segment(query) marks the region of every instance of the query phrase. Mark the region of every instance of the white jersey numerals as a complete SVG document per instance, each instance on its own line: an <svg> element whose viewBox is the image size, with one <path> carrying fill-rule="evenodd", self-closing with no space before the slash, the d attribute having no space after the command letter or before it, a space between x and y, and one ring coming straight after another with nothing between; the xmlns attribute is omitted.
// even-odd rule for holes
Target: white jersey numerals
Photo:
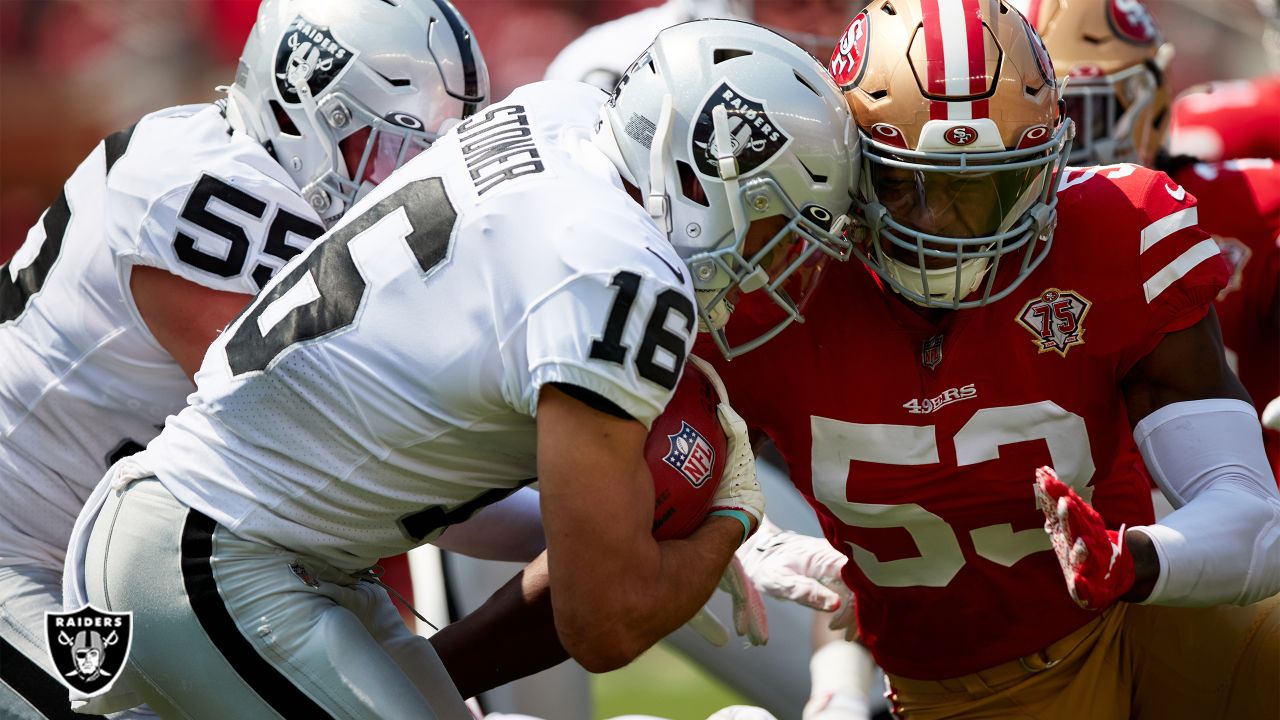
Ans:
<svg viewBox="0 0 1280 720"><path fill-rule="evenodd" d="M25 310L30 299L41 290L50 271L61 251L71 214L65 187L42 217L41 222L44 235L35 259L15 273L11 274L9 265L0 266L0 324L16 320Z"/></svg>
<svg viewBox="0 0 1280 720"><path fill-rule="evenodd" d="M886 561L854 543L848 542L857 564L870 581L882 587L945 587L966 564L954 528L941 517L914 503L887 505L848 501L851 460L903 466L920 466L940 463L935 427L850 423L813 415L811 419L812 445L812 484L814 496L846 525L865 528L904 528L919 548L919 556ZM1000 446L1030 440L1045 440L1057 474L1088 502L1093 492L1088 485L1095 471L1084 419L1050 401L978 410L953 437L958 467L999 459ZM1051 549L1048 537L1040 527L1015 532L1009 524L980 527L969 532L975 549L979 556L1008 567L1034 552ZM1028 499L1033 478L1027 476Z"/></svg>

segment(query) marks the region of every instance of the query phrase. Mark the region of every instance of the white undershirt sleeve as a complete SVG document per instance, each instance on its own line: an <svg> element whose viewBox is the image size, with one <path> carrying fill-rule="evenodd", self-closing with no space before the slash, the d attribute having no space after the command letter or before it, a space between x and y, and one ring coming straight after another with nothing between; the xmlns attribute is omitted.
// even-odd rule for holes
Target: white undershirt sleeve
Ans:
<svg viewBox="0 0 1280 720"><path fill-rule="evenodd" d="M1176 403L1161 408L1139 422L1134 431L1135 441L1156 483L1176 510L1156 525L1132 528L1151 537L1161 564L1160 575L1149 598L1143 603L1180 606L1206 606L1224 603L1247 605L1280 592L1280 494L1264 448L1256 409L1241 400L1209 399Z"/></svg>

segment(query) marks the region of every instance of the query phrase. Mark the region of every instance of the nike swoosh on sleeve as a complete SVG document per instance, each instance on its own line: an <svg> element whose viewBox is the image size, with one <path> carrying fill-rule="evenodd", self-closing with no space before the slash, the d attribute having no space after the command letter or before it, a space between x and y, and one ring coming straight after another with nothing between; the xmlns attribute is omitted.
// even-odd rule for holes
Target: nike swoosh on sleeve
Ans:
<svg viewBox="0 0 1280 720"><path fill-rule="evenodd" d="M668 262L659 254L651 248L646 247L647 252L648 251L661 261L665 266L673 272L679 282L684 283L684 276L682 272Z"/></svg>

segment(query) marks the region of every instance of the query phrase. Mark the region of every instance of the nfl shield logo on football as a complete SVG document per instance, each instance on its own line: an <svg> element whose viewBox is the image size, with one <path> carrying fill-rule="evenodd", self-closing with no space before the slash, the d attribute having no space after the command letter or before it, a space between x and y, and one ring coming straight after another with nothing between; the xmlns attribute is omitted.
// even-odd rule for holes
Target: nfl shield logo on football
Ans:
<svg viewBox="0 0 1280 720"><path fill-rule="evenodd" d="M683 475L695 488L700 487L710 478L715 460L715 452L709 442L699 432L683 420L679 433L667 436L670 443L670 450L663 460Z"/></svg>
<svg viewBox="0 0 1280 720"><path fill-rule="evenodd" d="M46 612L46 643L50 657L63 683L72 689L91 697L107 692L118 677L128 657L132 632L132 612L112 612L102 611L90 605L69 613Z"/></svg>
<svg viewBox="0 0 1280 720"><path fill-rule="evenodd" d="M1018 315L1018 322L1035 337L1041 353L1052 351L1064 357L1071 347L1084 342L1084 320L1091 306L1091 302L1074 292L1051 288L1042 292L1040 296L1027 303Z"/></svg>

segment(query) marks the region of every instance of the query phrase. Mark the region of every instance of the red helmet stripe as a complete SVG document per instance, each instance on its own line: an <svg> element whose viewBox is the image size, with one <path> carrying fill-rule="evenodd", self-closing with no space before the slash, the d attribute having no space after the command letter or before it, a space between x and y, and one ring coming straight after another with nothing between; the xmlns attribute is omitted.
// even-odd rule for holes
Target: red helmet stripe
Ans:
<svg viewBox="0 0 1280 720"><path fill-rule="evenodd" d="M921 0L926 56L926 82L929 95L946 95L946 71L941 22L938 4L939 0ZM930 119L945 119L947 115L947 103L936 101L930 101Z"/></svg>
<svg viewBox="0 0 1280 720"><path fill-rule="evenodd" d="M1042 0L1028 0L1025 16L1033 28L1039 28L1039 16L1042 4Z"/></svg>
<svg viewBox="0 0 1280 720"><path fill-rule="evenodd" d="M965 38L967 46L968 64L969 92L974 95L984 92L988 87L986 59L985 32L982 22L981 0L962 0ZM984 100L972 103L970 118L988 117L988 102Z"/></svg>

